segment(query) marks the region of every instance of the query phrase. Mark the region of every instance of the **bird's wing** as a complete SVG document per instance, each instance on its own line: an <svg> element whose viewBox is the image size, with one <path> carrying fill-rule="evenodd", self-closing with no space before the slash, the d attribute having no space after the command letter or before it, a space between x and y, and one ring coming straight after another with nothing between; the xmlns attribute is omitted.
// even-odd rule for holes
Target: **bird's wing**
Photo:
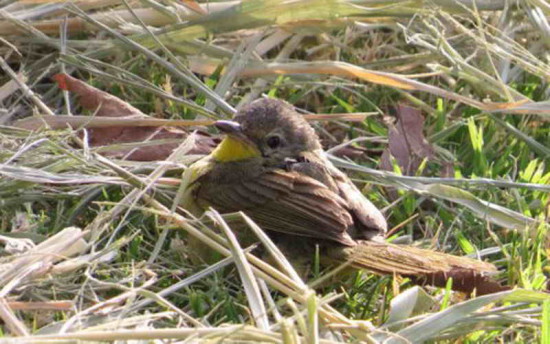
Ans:
<svg viewBox="0 0 550 344"><path fill-rule="evenodd" d="M201 183L197 190L196 199L203 209L210 206L223 213L243 211L260 225L265 230L338 242L350 246L355 244L347 233L347 228L353 224L353 220L346 208L346 202L320 182L298 173L277 169L264 172L253 178L225 183Z"/></svg>
<svg viewBox="0 0 550 344"><path fill-rule="evenodd" d="M371 239L377 236L383 236L387 230L387 223L383 215L378 208L365 197L345 174L336 168L328 159L325 153L321 151L304 153L304 162L300 162L291 165L291 169L316 179L327 185L331 185L331 189L341 197L347 203L347 208L353 217L355 226L351 227L350 235L355 239Z"/></svg>

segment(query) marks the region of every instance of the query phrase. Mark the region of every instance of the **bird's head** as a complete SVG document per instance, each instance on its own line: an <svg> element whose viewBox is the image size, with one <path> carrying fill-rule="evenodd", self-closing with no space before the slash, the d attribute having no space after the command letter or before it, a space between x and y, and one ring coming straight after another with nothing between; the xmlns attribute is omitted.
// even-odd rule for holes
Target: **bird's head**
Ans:
<svg viewBox="0 0 550 344"><path fill-rule="evenodd" d="M214 157L221 161L235 161L262 157L265 165L272 166L279 166L285 163L285 159L298 158L301 152L314 150L322 148L314 130L301 115L294 110L293 106L283 101L274 99L259 99L241 108L232 121L217 121L214 126L227 135L225 145L221 151L216 153Z"/></svg>

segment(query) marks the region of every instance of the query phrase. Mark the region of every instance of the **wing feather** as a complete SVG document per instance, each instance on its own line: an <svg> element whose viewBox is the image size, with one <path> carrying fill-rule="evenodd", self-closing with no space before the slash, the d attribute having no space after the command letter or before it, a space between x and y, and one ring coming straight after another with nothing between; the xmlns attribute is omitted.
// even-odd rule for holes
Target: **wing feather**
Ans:
<svg viewBox="0 0 550 344"><path fill-rule="evenodd" d="M201 183L197 190L196 196L202 207L212 206L222 213L228 212L243 211L258 223L264 229L277 232L334 241L347 245L355 244L347 233L348 227L353 225L353 220L347 209L345 200L321 183L312 178L297 173L280 170L270 170L248 179L229 183Z"/></svg>
<svg viewBox="0 0 550 344"><path fill-rule="evenodd" d="M326 185L343 199L347 209L353 217L355 225L349 228L349 234L356 239L370 239L375 237L384 235L387 229L387 224L385 219L381 212L363 195L344 173L339 170L329 161L324 152L320 151L315 151L304 154L304 161L292 165L291 170L307 175L321 182Z"/></svg>

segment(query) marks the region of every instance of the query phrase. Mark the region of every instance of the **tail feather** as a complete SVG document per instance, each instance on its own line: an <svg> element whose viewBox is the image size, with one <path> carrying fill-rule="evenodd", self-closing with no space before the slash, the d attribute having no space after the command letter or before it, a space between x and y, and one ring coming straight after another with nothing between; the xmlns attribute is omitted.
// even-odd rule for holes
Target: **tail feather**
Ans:
<svg viewBox="0 0 550 344"><path fill-rule="evenodd" d="M493 264L464 257L460 257L435 251L418 248L410 246L396 245L382 242L364 241L353 248L351 257L353 265L360 268L364 268L385 274L392 273L404 275L408 275L445 272L449 273L456 269L461 269L474 270L480 273L495 273L497 270Z"/></svg>
<svg viewBox="0 0 550 344"><path fill-rule="evenodd" d="M357 246L348 249L347 258L354 267L369 270L381 274L396 274L412 278L416 283L429 284L441 287L445 286L449 278L453 277L453 289L466 292L471 292L475 289L478 295L496 292L508 289L489 277L496 273L497 269L493 264L464 257L460 257L431 250L422 249L410 246L396 245L384 242L362 241Z"/></svg>

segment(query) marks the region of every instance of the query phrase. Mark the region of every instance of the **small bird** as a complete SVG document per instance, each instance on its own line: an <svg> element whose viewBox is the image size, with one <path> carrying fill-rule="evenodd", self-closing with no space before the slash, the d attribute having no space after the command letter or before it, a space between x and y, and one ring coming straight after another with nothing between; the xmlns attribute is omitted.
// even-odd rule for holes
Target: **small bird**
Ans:
<svg viewBox="0 0 550 344"><path fill-rule="evenodd" d="M368 269L380 273L396 273L406 275L428 275L441 272L446 273L454 266L446 258L451 257L464 260L479 271L495 270L493 265L425 250L383 243L383 237L387 230L387 224L383 215L359 190L346 175L335 167L328 159L314 130L290 104L277 99L259 99L241 108L232 121L219 120L214 124L225 136L221 143L207 156L190 166L184 173L182 179L184 192L181 206L198 216L211 206L221 213L243 212L255 221L290 258L298 257L307 260L312 258L317 246L324 261L335 262L350 261L353 266Z"/></svg>

